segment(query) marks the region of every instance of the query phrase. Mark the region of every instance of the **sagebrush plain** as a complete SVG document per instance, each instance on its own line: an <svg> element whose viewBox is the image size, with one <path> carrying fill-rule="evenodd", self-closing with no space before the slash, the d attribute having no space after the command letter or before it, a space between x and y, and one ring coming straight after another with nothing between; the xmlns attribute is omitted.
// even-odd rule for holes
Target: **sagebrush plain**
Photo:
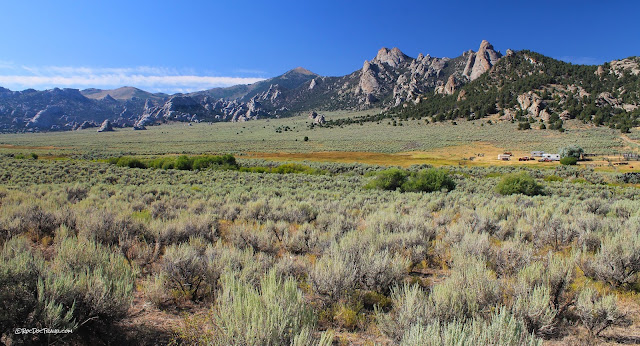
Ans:
<svg viewBox="0 0 640 346"><path fill-rule="evenodd" d="M0 266L0 299L5 303L0 322L3 341L71 343L89 340L98 344L245 344L250 345L415 344L539 344L636 343L640 341L640 217L639 164L615 165L609 162L624 152L638 152L638 129L623 137L618 130L568 121L565 133L549 130L517 131L517 123L480 120L428 124L423 120L408 120L394 126L386 122L311 129L306 115L292 118L232 123L169 124L138 131L123 128L109 134L92 131L0 135ZM530 151L558 152L569 145L600 155L571 167L549 162L498 162L496 155L505 151L527 156ZM233 153L238 166L212 166L207 169L176 169L178 160ZM74 329L74 334L53 336L12 334L21 325ZM133 160L146 167L154 160L168 160L165 168L131 168ZM403 180L388 190L390 176ZM346 116L329 112L326 118Z"/></svg>

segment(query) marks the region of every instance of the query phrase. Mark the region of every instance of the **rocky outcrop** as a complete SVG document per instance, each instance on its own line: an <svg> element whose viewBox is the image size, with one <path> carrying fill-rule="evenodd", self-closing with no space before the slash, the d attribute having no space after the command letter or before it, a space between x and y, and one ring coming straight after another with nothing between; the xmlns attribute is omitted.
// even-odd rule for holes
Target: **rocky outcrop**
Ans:
<svg viewBox="0 0 640 346"><path fill-rule="evenodd" d="M463 75L467 76L471 81L477 79L481 75L490 70L498 61L502 55L498 52L494 50L492 45L487 40L483 40L477 53L469 55L463 73Z"/></svg>
<svg viewBox="0 0 640 346"><path fill-rule="evenodd" d="M380 92L381 88L378 82L378 76L379 68L376 64L372 64L370 61L365 61L363 65L362 72L358 86L358 91L361 93L366 95L373 94Z"/></svg>
<svg viewBox="0 0 640 346"><path fill-rule="evenodd" d="M533 92L528 92L517 96L517 100L522 110L528 112L529 115L533 117L539 117L541 109L542 101L539 95Z"/></svg>
<svg viewBox="0 0 640 346"><path fill-rule="evenodd" d="M619 60L615 60L610 63L611 71L618 76L622 76L623 72L628 73L634 75L640 75L640 57L635 57L633 58L628 58Z"/></svg>
<svg viewBox="0 0 640 346"><path fill-rule="evenodd" d="M27 122L26 126L28 127L49 128L54 125L58 124L60 119L64 116L64 111L61 106L50 105L45 108L37 113L32 119Z"/></svg>
<svg viewBox="0 0 640 346"><path fill-rule="evenodd" d="M448 79L446 84L444 86L440 86L436 87L435 92L440 94L451 95L455 92L457 84L455 77L452 74Z"/></svg>
<svg viewBox="0 0 640 346"><path fill-rule="evenodd" d="M97 124L87 121L85 121L83 122L74 129L78 130L87 129L87 128L96 127L97 125Z"/></svg>
<svg viewBox="0 0 640 346"><path fill-rule="evenodd" d="M105 120L97 131L98 132L105 132L114 131L111 121L108 119L106 120Z"/></svg>
<svg viewBox="0 0 640 346"><path fill-rule="evenodd" d="M312 120L313 124L324 124L326 121L324 115L318 114L317 112L313 111L309 114L309 119Z"/></svg>
<svg viewBox="0 0 640 346"><path fill-rule="evenodd" d="M396 48L391 49L381 48L375 58L370 61L365 61L359 75L358 84L355 90L355 95L362 95L359 99L359 105L366 107L385 99L391 94L390 106L398 106L406 102L416 103L420 102L420 95L435 91L439 93L452 94L462 79L463 61L459 59L438 58L420 54L414 59L407 56Z"/></svg>

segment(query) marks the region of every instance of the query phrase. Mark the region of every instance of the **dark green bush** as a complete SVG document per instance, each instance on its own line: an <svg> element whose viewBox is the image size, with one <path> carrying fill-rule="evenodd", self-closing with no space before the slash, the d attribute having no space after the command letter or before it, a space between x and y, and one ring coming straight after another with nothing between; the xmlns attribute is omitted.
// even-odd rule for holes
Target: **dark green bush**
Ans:
<svg viewBox="0 0 640 346"><path fill-rule="evenodd" d="M139 168L147 168L147 165L140 160L136 158L128 157L124 156L126 157L119 157L115 164L120 167Z"/></svg>
<svg viewBox="0 0 640 346"><path fill-rule="evenodd" d="M506 175L495 188L498 193L503 195L522 194L532 196L542 194L543 190L541 185L536 182L529 174L525 172Z"/></svg>
<svg viewBox="0 0 640 346"><path fill-rule="evenodd" d="M406 171L396 168L391 168L386 170L379 172L374 180L365 185L366 189L395 190L400 188L407 180L408 174Z"/></svg>
<svg viewBox="0 0 640 346"><path fill-rule="evenodd" d="M455 189L455 183L446 170L438 169L429 169L418 172L411 173L397 168L391 168L386 170L379 172L374 180L365 185L366 189L399 190L403 192L428 192L439 191L444 189L448 191Z"/></svg>
<svg viewBox="0 0 640 346"><path fill-rule="evenodd" d="M233 169L237 169L238 165L236 161L234 156L228 154L221 156L213 156L207 155L195 157L193 161L193 169L201 170L213 167Z"/></svg>
<svg viewBox="0 0 640 346"><path fill-rule="evenodd" d="M431 192L443 190L451 191L457 186L446 170L440 169L432 169L434 168L411 174L406 181L402 184L401 189L404 192Z"/></svg>
<svg viewBox="0 0 640 346"><path fill-rule="evenodd" d="M181 170L192 170L193 168L194 159L186 155L183 155L178 157L175 161L175 168Z"/></svg>
<svg viewBox="0 0 640 346"><path fill-rule="evenodd" d="M174 158L170 157L163 157L155 159L154 159L148 162L148 166L151 168L160 169L174 169L175 162Z"/></svg>
<svg viewBox="0 0 640 346"><path fill-rule="evenodd" d="M284 164L272 169L272 173L284 174L297 173L304 173L311 174L316 173L314 169L308 166L300 164L290 163L288 164Z"/></svg>
<svg viewBox="0 0 640 346"><path fill-rule="evenodd" d="M578 159L572 156L567 156L560 159L560 163L563 165L576 165L578 160Z"/></svg>

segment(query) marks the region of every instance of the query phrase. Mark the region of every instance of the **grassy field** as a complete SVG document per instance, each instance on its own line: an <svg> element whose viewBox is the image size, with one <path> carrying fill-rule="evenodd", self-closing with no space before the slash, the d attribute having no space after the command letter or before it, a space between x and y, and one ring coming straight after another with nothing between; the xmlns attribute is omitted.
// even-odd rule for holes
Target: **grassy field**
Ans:
<svg viewBox="0 0 640 346"><path fill-rule="evenodd" d="M119 129L110 133L96 133L95 128L80 131L30 134L0 134L0 152L26 153L34 152L42 156L66 156L88 154L110 156L123 154L146 155L218 153L231 153L235 154L274 153L357 152L391 154L413 152L418 152L415 157L434 157L440 159L445 159L444 163L453 163L476 154L485 154L485 158L493 157L504 150L526 153L533 150L556 152L562 147L572 144L581 146L588 152L611 153L637 149L637 145L623 139L618 131L609 128L588 126L575 122L570 122L565 133L549 130L516 131L517 124L502 122L490 125L483 121L459 121L457 125L449 123L426 124L422 121L406 121L400 126L393 126L385 122L346 126L342 128L319 128L309 129L309 120L305 115L291 118L253 121L244 123L186 124L182 123L151 127L146 131L134 131L130 129ZM353 113L335 112L326 114L327 118L343 117ZM637 130L628 136L635 139Z"/></svg>

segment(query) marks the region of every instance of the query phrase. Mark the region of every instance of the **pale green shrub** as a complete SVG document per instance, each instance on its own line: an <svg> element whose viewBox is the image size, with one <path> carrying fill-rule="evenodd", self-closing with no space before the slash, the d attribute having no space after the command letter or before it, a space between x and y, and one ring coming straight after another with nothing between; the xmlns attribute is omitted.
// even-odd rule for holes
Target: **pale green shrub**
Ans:
<svg viewBox="0 0 640 346"><path fill-rule="evenodd" d="M494 270L499 277L510 276L516 273L521 268L531 262L533 255L532 249L523 243L510 241L505 241L499 246L492 249L490 260L494 269Z"/></svg>
<svg viewBox="0 0 640 346"><path fill-rule="evenodd" d="M441 321L449 321L467 319L488 311L499 302L501 293L494 273L487 269L483 262L475 258L456 255L454 259L454 266L449 277L442 282L433 286L429 299L433 305L434 316Z"/></svg>
<svg viewBox="0 0 640 346"><path fill-rule="evenodd" d="M201 298L201 286L206 286L207 264L204 258L204 254L199 252L195 246L187 243L183 243L178 245L173 245L166 248L165 254L162 260L162 266L163 274L166 275L166 281L167 289L177 297L182 297L187 299L196 300Z"/></svg>
<svg viewBox="0 0 640 346"><path fill-rule="evenodd" d="M624 231L604 238L600 251L594 256L593 261L587 258L583 262L583 269L586 275L593 277L606 282L616 287L634 282L640 269L640 232Z"/></svg>
<svg viewBox="0 0 640 346"><path fill-rule="evenodd" d="M615 296L611 295L601 296L592 288L585 288L579 295L576 304L576 312L583 324L587 329L591 337L599 335L602 331L611 326L624 323L624 315L618 309Z"/></svg>
<svg viewBox="0 0 640 346"><path fill-rule="evenodd" d="M224 272L232 272L236 274L239 279L257 285L262 277L273 265L274 261L272 257L259 252L257 253L250 248L242 250L232 246L225 246L219 240L215 245L206 248L205 255L207 266L207 281L210 287L214 287L218 277Z"/></svg>
<svg viewBox="0 0 640 346"><path fill-rule="evenodd" d="M401 286L395 286L391 292L391 297L393 305L393 309L388 313L384 313L380 310L376 310L376 317L378 328L388 336L397 341L401 339L404 333L413 325L426 324L430 321L431 315L430 307L427 294L417 285L412 285L404 284Z"/></svg>
<svg viewBox="0 0 640 346"><path fill-rule="evenodd" d="M508 310L504 308L493 314L488 322L478 319L465 323L458 321L454 321L443 324L437 322L427 325L415 324L403 335L400 345L448 346L461 345L503 345L507 346L542 345L542 339L538 339L532 334L527 333L526 329Z"/></svg>
<svg viewBox="0 0 640 346"><path fill-rule="evenodd" d="M345 296L356 286L358 275L356 266L352 258L344 252L333 250L331 252L322 256L317 262L309 274L309 278L315 291L320 294L327 296L332 300L338 299Z"/></svg>
<svg viewBox="0 0 640 346"><path fill-rule="evenodd" d="M534 333L547 333L552 331L554 325L557 312L551 303L551 298L548 286L536 286L528 292L517 296L512 308L515 316L523 322L529 332Z"/></svg>
<svg viewBox="0 0 640 346"><path fill-rule="evenodd" d="M449 321L473 318L477 315L488 311L500 301L501 295L500 287L496 280L495 274L486 268L483 262L475 258L457 255L454 260L454 266L449 277L442 282L433 286L431 294L429 298L432 303L435 317L441 321Z"/></svg>
<svg viewBox="0 0 640 346"><path fill-rule="evenodd" d="M215 328L215 338L209 341L214 344L223 345L237 344L250 345L276 345L291 344L299 335L309 333L308 328L314 328L315 324L314 314L304 300L302 292L298 288L294 279L280 280L273 270L260 279L260 288L256 289L251 285L234 278L232 274L224 275L222 279L223 285L222 292L217 301L211 322Z"/></svg>
<svg viewBox="0 0 640 346"><path fill-rule="evenodd" d="M61 239L56 248L57 252L52 264L54 272L45 279L46 288L56 301L68 306L75 306L74 317L81 324L94 319L101 323L110 323L125 316L133 297L135 273L127 262L124 257L116 254L96 242L72 237Z"/></svg>

